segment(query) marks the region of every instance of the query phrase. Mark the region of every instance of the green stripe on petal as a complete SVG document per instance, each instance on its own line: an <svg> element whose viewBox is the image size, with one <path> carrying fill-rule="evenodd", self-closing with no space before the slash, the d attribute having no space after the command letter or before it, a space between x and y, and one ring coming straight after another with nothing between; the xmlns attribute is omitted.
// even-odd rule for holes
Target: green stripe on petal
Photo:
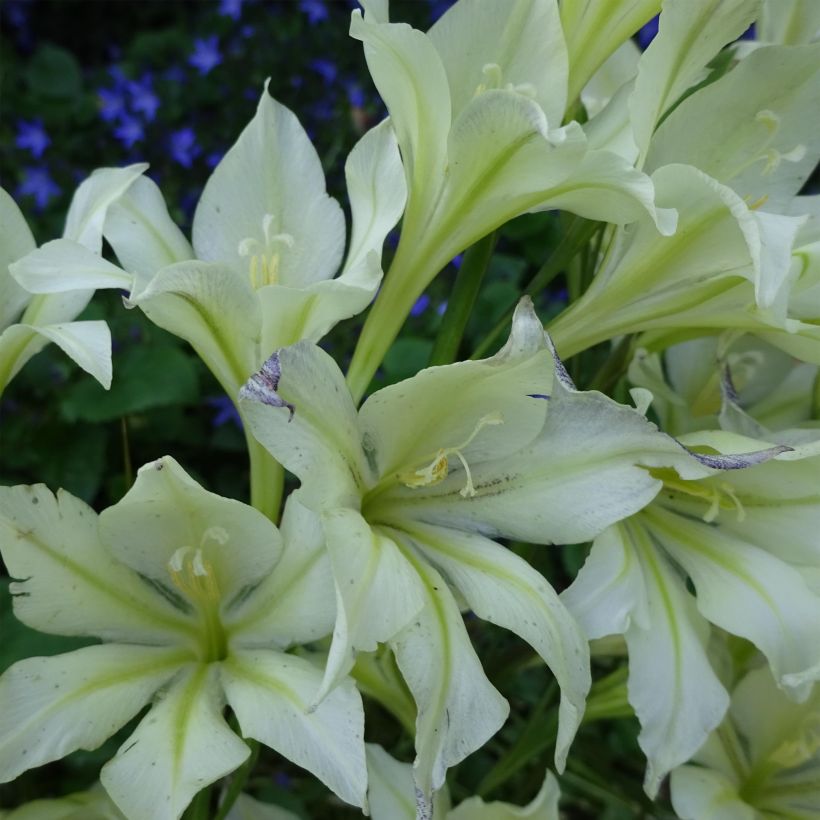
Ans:
<svg viewBox="0 0 820 820"><path fill-rule="evenodd" d="M258 740L314 774L342 799L356 806L365 807L366 773L363 733L363 711L360 697L351 681L338 685L314 710L309 708L322 679L322 671L303 658L263 650L249 651L239 650L221 665L221 676L229 704L236 714L244 735Z"/></svg>
<svg viewBox="0 0 820 820"><path fill-rule="evenodd" d="M94 635L104 639L163 644L183 643L189 639L194 629L193 623L147 585L129 568L118 562L99 540L97 514L83 502L62 491L55 496L43 485L0 488L0 528L3 558L12 576L21 579L11 584L15 615L32 628L51 633L71 635Z"/></svg>
<svg viewBox="0 0 820 820"><path fill-rule="evenodd" d="M168 689L139 724L134 732L101 771L101 782L116 804L130 820L177 820L198 791L241 766L250 753L250 749L230 728L222 716L224 697L219 685L218 669L212 665L190 664L185 671Z"/></svg>
<svg viewBox="0 0 820 820"><path fill-rule="evenodd" d="M117 645L87 647L68 654L45 658L29 658L14 665L0 677L0 782L8 781L30 768L61 758L77 749L94 750L131 719L151 698L191 657L190 653L176 649Z"/></svg>

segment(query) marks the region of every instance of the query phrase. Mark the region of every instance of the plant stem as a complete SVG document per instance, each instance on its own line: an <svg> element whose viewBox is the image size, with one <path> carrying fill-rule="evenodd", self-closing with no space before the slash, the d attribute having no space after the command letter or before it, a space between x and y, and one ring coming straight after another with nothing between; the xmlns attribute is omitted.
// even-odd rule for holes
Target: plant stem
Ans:
<svg viewBox="0 0 820 820"><path fill-rule="evenodd" d="M250 495L251 505L271 519L274 523L278 523L284 482L284 469L252 435L243 420L250 463Z"/></svg>
<svg viewBox="0 0 820 820"><path fill-rule="evenodd" d="M463 335L488 267L497 239L496 233L492 233L477 242L466 251L431 354L429 366L449 364L456 359Z"/></svg>
<svg viewBox="0 0 820 820"><path fill-rule="evenodd" d="M231 779L223 799L213 820L223 820L228 814L244 788L259 756L260 746L258 741L245 738L245 742L249 747L251 752L248 758L236 771Z"/></svg>
<svg viewBox="0 0 820 820"><path fill-rule="evenodd" d="M211 786L207 786L196 794L183 815L183 820L210 820L210 812Z"/></svg>

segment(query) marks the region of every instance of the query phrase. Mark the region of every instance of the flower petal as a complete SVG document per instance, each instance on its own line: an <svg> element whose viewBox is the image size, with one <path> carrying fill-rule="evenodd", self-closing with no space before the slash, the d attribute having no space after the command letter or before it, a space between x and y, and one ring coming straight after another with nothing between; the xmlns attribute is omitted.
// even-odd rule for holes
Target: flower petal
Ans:
<svg viewBox="0 0 820 820"><path fill-rule="evenodd" d="M428 816L433 793L444 785L447 770L484 744L503 724L509 712L509 705L486 677L468 636L458 606L441 576L427 562L416 560L415 567L425 587L427 602L413 622L391 642L399 668L418 707L416 726L416 759L414 765L414 776L420 816Z"/></svg>
<svg viewBox="0 0 820 820"><path fill-rule="evenodd" d="M144 163L140 163L121 168L103 168L95 170L77 189L72 199L67 216L63 237L78 243L98 255L102 252L103 227L107 210L149 166Z"/></svg>
<svg viewBox="0 0 820 820"><path fill-rule="evenodd" d="M171 644L183 642L193 627L183 614L141 580L132 570L116 560L99 540L97 514L80 500L62 491L55 496L43 485L0 488L0 529L3 559L12 577L22 579L11 583L15 615L30 627L49 633L69 635L93 635L109 640Z"/></svg>
<svg viewBox="0 0 820 820"><path fill-rule="evenodd" d="M461 803L447 815L447 820L560 820L559 808L560 788L556 777L548 769L543 783L538 793L530 803L522 807L513 804L497 801L486 803L479 797L471 797Z"/></svg>
<svg viewBox="0 0 820 820"><path fill-rule="evenodd" d="M308 661L300 657L260 650L235 652L221 666L222 680L228 700L246 737L253 737L314 774L342 799L353 805L365 807L366 773L363 734L363 712L360 697L351 681L336 687L313 711L309 711L310 702L321 681L322 673Z"/></svg>
<svg viewBox="0 0 820 820"><path fill-rule="evenodd" d="M140 468L134 485L118 503L106 509L100 516L100 537L119 560L156 584L174 592L169 567L173 555L182 548L202 551L202 560L213 568L213 578L219 590L224 609L230 609L231 603L268 574L278 559L281 548L281 538L277 529L266 516L249 506L207 491L194 481L172 457L166 456Z"/></svg>
<svg viewBox="0 0 820 820"><path fill-rule="evenodd" d="M336 613L331 566L325 546L325 536L319 516L309 510L298 501L298 490L288 497L281 522L282 554L273 571L240 603L225 616L225 625L239 647L285 646L310 643L331 633Z"/></svg>
<svg viewBox="0 0 820 820"><path fill-rule="evenodd" d="M418 614L425 602L425 592L416 572L389 535L371 527L360 514L352 510L338 509L324 514L323 521L336 590L337 609L336 624L321 690L316 696L319 700L350 670L359 651L375 651L379 644L390 640Z"/></svg>
<svg viewBox="0 0 820 820"><path fill-rule="evenodd" d="M248 278L250 262L255 254L276 255L277 280L287 286L302 286L332 277L341 261L345 237L344 215L338 203L327 195L321 162L307 135L293 113L270 96L266 82L255 116L213 172L204 189L193 219L193 244L197 258L227 266L238 275Z"/></svg>
<svg viewBox="0 0 820 820"><path fill-rule="evenodd" d="M114 250L121 265L130 272L144 279L150 278L160 269L178 262L192 259L194 255L191 245L171 219L160 189L150 178L142 176L136 179L122 196L109 208L104 225L104 236Z"/></svg>
<svg viewBox="0 0 820 820"><path fill-rule="evenodd" d="M462 0L449 8L430 29L427 35L439 54L447 76L453 110L456 115L465 108L481 86L492 82L487 72L489 65L498 70L498 81L505 87L513 87L532 97L545 113L550 127L559 127L564 115L568 69L567 50L556 3L552 0L510 0L501 4L490 0Z"/></svg>
<svg viewBox="0 0 820 820"><path fill-rule="evenodd" d="M677 815L682 820L756 820L761 816L752 807L742 801L737 792L737 785L726 775L720 772L692 765L687 765L676 769L671 773L670 784L672 804Z"/></svg>
<svg viewBox="0 0 820 820"><path fill-rule="evenodd" d="M334 360L316 345L304 341L277 352L265 364L260 372L254 375L240 391L240 409L253 436L279 461L299 478L304 487L299 497L305 505L315 510L337 506L358 507L361 487L371 472L363 454L356 410L343 376Z"/></svg>
<svg viewBox="0 0 820 820"><path fill-rule="evenodd" d="M64 655L30 658L16 663L0 677L0 782L7 782L26 770L60 758L78 749L94 750L131 719L189 658L189 654L179 649L137 646L106 645L87 647Z"/></svg>
<svg viewBox="0 0 820 820"><path fill-rule="evenodd" d="M527 563L512 552L481 536L443 527L414 524L408 534L464 597L470 609L480 618L513 631L533 647L553 672L561 688L561 700L555 757L558 770L563 770L567 752L583 716L586 695L590 687L589 654L586 638L576 622L547 581Z"/></svg>
<svg viewBox="0 0 820 820"><path fill-rule="evenodd" d="M192 663L180 678L175 680L112 759L102 769L100 776L103 786L117 805L130 820L178 820L197 792L239 767L250 754L250 749L230 728L222 716L224 701L220 688L217 667Z"/></svg>
<svg viewBox="0 0 820 820"><path fill-rule="evenodd" d="M203 360L231 398L235 397L240 386L259 365L261 322L259 302L248 281L235 275L223 265L192 261L178 263L160 270L143 289L132 293L130 302L139 306L152 322L189 342Z"/></svg>
<svg viewBox="0 0 820 820"><path fill-rule="evenodd" d="M7 269L9 265L26 255L36 247L33 236L19 208L13 199L4 189L0 188L0 333L14 321L22 312L31 296L9 275Z"/></svg>

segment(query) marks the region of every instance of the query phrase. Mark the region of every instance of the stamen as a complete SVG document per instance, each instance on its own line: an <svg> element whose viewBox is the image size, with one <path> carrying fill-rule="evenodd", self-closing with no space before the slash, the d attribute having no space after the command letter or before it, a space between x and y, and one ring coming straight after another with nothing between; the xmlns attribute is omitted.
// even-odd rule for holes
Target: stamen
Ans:
<svg viewBox="0 0 820 820"><path fill-rule="evenodd" d="M281 249L281 245L289 249L295 245L295 238L289 233L274 233L277 227L277 218L271 214L266 214L262 221L262 231L264 238L264 242L252 237L243 238L238 244L238 254L243 257L249 257L249 277L254 290L265 286L278 284Z"/></svg>
<svg viewBox="0 0 820 820"><path fill-rule="evenodd" d="M464 497L472 497L476 494L469 466L461 451L467 447L485 426L503 424L503 415L497 411L481 417L469 437L462 443L454 447L439 449L429 464L422 468L398 475L399 480L406 486L412 488L438 484L446 478L449 472L448 456L456 456L463 466L466 476L466 484L459 493Z"/></svg>

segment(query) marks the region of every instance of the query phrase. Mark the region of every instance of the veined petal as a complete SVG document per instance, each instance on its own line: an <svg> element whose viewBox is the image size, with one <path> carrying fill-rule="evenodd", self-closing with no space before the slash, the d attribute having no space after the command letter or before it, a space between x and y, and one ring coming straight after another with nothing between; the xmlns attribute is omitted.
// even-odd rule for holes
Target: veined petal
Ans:
<svg viewBox="0 0 820 820"><path fill-rule="evenodd" d="M706 652L709 631L708 624L700 617L682 580L666 559L654 546L640 518L617 527L625 548L633 551L645 579L648 623L645 627L633 621L625 635L630 657L629 698L641 723L641 732L637 741L649 760L644 786L651 798L656 795L661 781L670 770L691 758L722 719L728 706L729 697L710 665Z"/></svg>
<svg viewBox="0 0 820 820"><path fill-rule="evenodd" d="M225 616L225 624L237 646L250 647L310 643L331 633L336 613L331 567L325 544L325 536L320 517L300 504L297 490L288 496L281 523L282 554L274 570L244 599Z"/></svg>
<svg viewBox="0 0 820 820"><path fill-rule="evenodd" d="M30 331L56 344L80 367L95 378L106 389L110 388L112 377L111 346L111 334L107 323L101 320L72 322L45 326L17 325L25 331Z"/></svg>
<svg viewBox="0 0 820 820"><path fill-rule="evenodd" d="M672 804L677 815L682 820L757 820L760 816L756 810L742 801L737 793L737 785L726 774L694 765L686 765L676 769L671 773L670 782Z"/></svg>
<svg viewBox="0 0 820 820"><path fill-rule="evenodd" d="M221 666L221 676L229 704L234 711L245 736L255 738L314 774L342 799L355 806L366 807L366 771L363 735L363 711L360 697L351 681L339 685L311 712L309 707L322 679L322 672L305 659L264 650L249 651L241 650L232 654Z"/></svg>
<svg viewBox="0 0 820 820"><path fill-rule="evenodd" d="M439 449L459 446L469 438L483 419L495 414L501 422L483 426L468 447L471 458L480 460L513 452L533 439L542 426L546 411L545 401L531 396L549 394L552 378L552 365L542 326L529 299L525 297L516 309L508 342L495 356L481 361L470 361L425 369L412 378L380 390L367 399L360 411L364 445L380 477L421 467L434 459Z"/></svg>
<svg viewBox="0 0 820 820"><path fill-rule="evenodd" d="M0 333L20 315L31 296L9 275L7 270L10 264L25 256L36 247L34 238L19 208L13 199L4 189L0 188Z"/></svg>
<svg viewBox="0 0 820 820"><path fill-rule="evenodd" d="M264 259L278 281L287 286L302 286L331 277L339 267L344 247L345 229L343 212L337 202L327 195L320 159L304 130L293 113L270 96L266 82L255 116L213 172L204 189L193 220L193 245L198 259L220 263L246 279L251 275L254 257L261 268Z"/></svg>
<svg viewBox="0 0 820 820"><path fill-rule="evenodd" d="M169 688L111 760L102 769L100 776L103 786L117 805L130 820L178 820L197 792L239 767L250 754L250 749L230 728L222 716L224 698L219 686L218 670L214 665L191 664Z"/></svg>
<svg viewBox="0 0 820 820"><path fill-rule="evenodd" d="M160 270L142 291L132 293L130 301L140 307L154 323L189 342L207 365L231 398L235 397L240 386L259 365L260 351L261 318L259 302L248 281L237 276L223 265L191 261L182 262Z"/></svg>
<svg viewBox="0 0 820 820"><path fill-rule="evenodd" d="M114 250L122 266L145 281L162 268L183 261L192 259L194 255L191 245L171 219L160 189L150 178L143 176L136 179L122 196L109 208L104 225L104 236Z"/></svg>
<svg viewBox="0 0 820 820"><path fill-rule="evenodd" d="M574 101L600 66L624 43L660 10L661 0L564 0L560 6L561 22L566 39L570 65L569 98L570 102Z"/></svg>
<svg viewBox="0 0 820 820"><path fill-rule="evenodd" d="M94 750L132 718L191 656L186 651L173 648L115 645L89 646L61 656L28 658L15 664L0 677L0 781L7 782L26 770L60 758L78 749Z"/></svg>
<svg viewBox="0 0 820 820"><path fill-rule="evenodd" d="M693 165L723 183L729 185L750 203L764 201L764 208L780 212L799 191L820 157L820 44L808 46L779 46L756 50L720 79L686 99L662 124L653 138L647 159L648 171L673 162Z"/></svg>
<svg viewBox="0 0 820 820"><path fill-rule="evenodd" d="M131 291L133 276L76 241L65 239L57 239L46 243L10 266L9 270L16 280L29 292L47 294L68 292L78 290L89 290L88 299L94 289L113 288Z"/></svg>
<svg viewBox="0 0 820 820"><path fill-rule="evenodd" d="M741 0L727 4L721 0L666 0L663 5L658 34L641 58L634 92L630 102L634 131L641 158L645 157L651 136L664 112L692 85L701 80L707 64L724 45L738 38L754 20L758 6L757 0Z"/></svg>
<svg viewBox="0 0 820 820"><path fill-rule="evenodd" d="M509 0L501 4L490 0L462 0L449 8L429 30L428 35L436 49L446 72L453 109L456 115L465 108L473 97L487 87L513 88L532 97L542 109L551 127L558 127L562 121L566 102L566 88L568 72L567 50L555 0Z"/></svg>
<svg viewBox="0 0 820 820"><path fill-rule="evenodd" d="M820 7L811 0L792 0L786 3L768 0L762 4L760 17L756 25L757 31L757 39L763 43L779 43L793 45L808 43L816 39L820 29Z"/></svg>
<svg viewBox="0 0 820 820"><path fill-rule="evenodd" d="M140 163L121 168L103 168L95 170L77 189L72 199L67 216L63 238L79 243L98 255L102 252L103 227L107 210L149 166L144 163Z"/></svg>
<svg viewBox="0 0 820 820"><path fill-rule="evenodd" d="M444 785L446 771L484 744L503 724L510 710L507 702L487 679L467 634L456 602L441 576L426 561L416 560L415 566L427 592L425 606L412 623L391 642L398 665L418 707L416 726L416 759L413 767L419 816L428 817L433 794Z"/></svg>
<svg viewBox="0 0 820 820"><path fill-rule="evenodd" d="M240 409L253 435L273 456L298 477L305 487L300 497L305 505L315 509L339 506L358 507L361 489L371 472L363 454L358 420L353 402L341 371L329 355L312 343L304 341L275 353L240 391Z"/></svg>
<svg viewBox="0 0 820 820"><path fill-rule="evenodd" d="M441 179L446 165L447 137L451 122L451 102L447 76L441 58L429 37L405 24L392 24L376 20L370 11L363 19L359 10L352 12L350 36L362 41L369 70L380 95L385 102L401 149L410 199L409 207L415 213L424 212L439 190L436 181Z"/></svg>
<svg viewBox="0 0 820 820"><path fill-rule="evenodd" d="M321 690L316 697L320 700L351 669L358 651L375 651L378 645L391 639L416 616L425 604L425 590L415 569L387 533L371 528L360 514L352 510L337 509L324 514L323 521L334 578L337 604L336 624Z"/></svg>
<svg viewBox="0 0 820 820"><path fill-rule="evenodd" d="M431 563L435 564L464 597L471 610L480 618L508 629L521 637L534 648L553 672L561 688L561 700L555 757L558 770L563 770L568 750L583 715L586 695L591 684L587 641L579 626L546 580L528 564L512 552L481 536L443 527L415 524L407 532Z"/></svg>
<svg viewBox="0 0 820 820"><path fill-rule="evenodd" d="M140 468L134 485L118 503L106 509L100 516L100 537L119 560L156 584L174 589L171 583L171 567L175 555L187 548L192 556L199 554L204 567L202 574L212 574L225 609L269 573L277 561L281 548L281 538L277 529L267 517L252 507L207 491L194 481L172 457L166 456Z"/></svg>
<svg viewBox="0 0 820 820"><path fill-rule="evenodd" d="M0 529L3 558L12 577L20 579L11 583L15 615L30 627L49 633L69 635L93 635L109 640L122 640L138 643L180 644L193 629L183 614L145 583L130 569L116 560L99 540L97 515L85 503L63 491L55 496L43 485L0 488Z"/></svg>
<svg viewBox="0 0 820 820"><path fill-rule="evenodd" d="M717 625L752 642L766 655L778 683L800 701L808 696L813 681L820 678L820 642L816 639L820 622L820 598L810 590L797 570L778 558L750 543L708 525L665 510L652 508L644 513L647 525L654 536L691 577L697 592L697 606L704 616Z"/></svg>

